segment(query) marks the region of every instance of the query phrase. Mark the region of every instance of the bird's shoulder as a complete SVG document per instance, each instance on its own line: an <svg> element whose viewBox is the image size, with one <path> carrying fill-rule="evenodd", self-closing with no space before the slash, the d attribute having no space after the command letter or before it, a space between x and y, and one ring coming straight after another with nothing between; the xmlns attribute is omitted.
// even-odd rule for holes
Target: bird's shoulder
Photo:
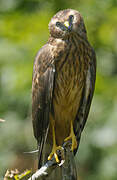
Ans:
<svg viewBox="0 0 117 180"><path fill-rule="evenodd" d="M36 55L34 60L33 71L33 76L34 74L34 73L38 71L40 73L42 73L46 71L47 67L53 63L53 58L54 60L52 53L52 51L49 45L50 44L46 44L41 48L40 49Z"/></svg>
<svg viewBox="0 0 117 180"><path fill-rule="evenodd" d="M37 54L34 61L33 72L33 73L38 70L38 72L42 72L41 73L45 72L45 71L50 65L55 64L55 62L59 59L62 54L68 50L70 46L69 46L68 42L61 39L51 38L49 38L48 42L41 48L40 49Z"/></svg>

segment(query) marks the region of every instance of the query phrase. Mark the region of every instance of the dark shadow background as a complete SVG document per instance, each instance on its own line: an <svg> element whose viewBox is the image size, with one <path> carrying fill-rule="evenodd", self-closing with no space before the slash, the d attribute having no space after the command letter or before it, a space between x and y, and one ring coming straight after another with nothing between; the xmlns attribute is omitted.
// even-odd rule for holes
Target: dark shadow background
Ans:
<svg viewBox="0 0 117 180"><path fill-rule="evenodd" d="M17 168L22 170L28 168L35 168L35 164L36 155L29 155L22 153L25 151L30 151L36 148L36 141L33 136L31 120L31 86L32 76L33 60L38 50L47 40L49 35L48 28L48 24L52 16L61 9L69 8L73 8L80 11L84 19L87 29L89 41L95 49L97 56L97 77L95 94L87 124L82 135L79 151L77 154L77 165L79 169L79 180L117 180L117 0L70 0L72 1L64 0L19 0L0 0L0 118L6 119L6 122L0 124L0 176L3 176L7 168Z"/></svg>

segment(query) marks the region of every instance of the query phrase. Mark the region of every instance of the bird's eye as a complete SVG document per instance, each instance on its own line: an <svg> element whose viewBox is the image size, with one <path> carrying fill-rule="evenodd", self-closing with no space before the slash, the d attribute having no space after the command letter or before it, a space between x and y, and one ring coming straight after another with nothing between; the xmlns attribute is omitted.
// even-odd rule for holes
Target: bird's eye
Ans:
<svg viewBox="0 0 117 180"><path fill-rule="evenodd" d="M74 17L75 16L71 15L70 14L69 19L72 19L72 21Z"/></svg>
<svg viewBox="0 0 117 180"><path fill-rule="evenodd" d="M61 26L61 23L60 22L56 22L56 26L59 27Z"/></svg>
<svg viewBox="0 0 117 180"><path fill-rule="evenodd" d="M64 25L64 24L60 22L56 22L56 26L58 27L63 31L67 31L67 29Z"/></svg>
<svg viewBox="0 0 117 180"><path fill-rule="evenodd" d="M69 23L71 24L73 21L74 17L75 16L71 15L69 17Z"/></svg>

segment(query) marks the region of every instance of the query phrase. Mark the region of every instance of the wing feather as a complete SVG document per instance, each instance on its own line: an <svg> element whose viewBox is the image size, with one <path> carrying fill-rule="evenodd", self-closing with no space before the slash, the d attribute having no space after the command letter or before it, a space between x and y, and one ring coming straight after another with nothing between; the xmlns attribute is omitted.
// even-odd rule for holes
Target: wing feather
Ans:
<svg viewBox="0 0 117 180"><path fill-rule="evenodd" d="M42 151L45 143L48 131L49 125L49 114L51 106L52 96L54 80L54 72L55 74L54 66L51 61L52 59L48 46L46 44L46 48L45 45L38 53L34 63L33 77L32 82L32 119L33 125L34 135L37 140L39 148L39 167L42 165L41 162Z"/></svg>
<svg viewBox="0 0 117 180"><path fill-rule="evenodd" d="M81 133L83 130L88 117L89 112L93 96L95 87L96 73L96 58L94 50L92 48L92 53L91 60L88 67L87 74L87 75L84 88L80 104L80 108L78 110L75 121L74 125L75 129L73 130L75 130L75 134L77 138L78 143L79 145L81 134ZM75 152L76 153L77 149Z"/></svg>

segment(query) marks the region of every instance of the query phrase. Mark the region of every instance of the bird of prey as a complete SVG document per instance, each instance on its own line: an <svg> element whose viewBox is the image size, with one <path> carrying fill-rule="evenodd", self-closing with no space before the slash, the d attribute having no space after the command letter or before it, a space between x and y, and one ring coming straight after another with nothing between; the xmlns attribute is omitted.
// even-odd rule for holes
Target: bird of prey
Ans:
<svg viewBox="0 0 117 180"><path fill-rule="evenodd" d="M96 75L96 60L95 53L87 38L87 34L84 22L82 17L78 11L69 9L59 11L56 15L54 15L49 24L49 28L50 36L47 43L40 49L36 56L34 63L33 71L32 90L32 119L33 123L34 135L37 140L38 145L39 149L39 169L42 165L43 161L50 160L54 156L57 162L60 162L57 154L57 149L61 150L61 147L64 142L71 140L72 144L71 149L75 154L78 148L80 138L88 116L93 95L94 91Z"/></svg>

